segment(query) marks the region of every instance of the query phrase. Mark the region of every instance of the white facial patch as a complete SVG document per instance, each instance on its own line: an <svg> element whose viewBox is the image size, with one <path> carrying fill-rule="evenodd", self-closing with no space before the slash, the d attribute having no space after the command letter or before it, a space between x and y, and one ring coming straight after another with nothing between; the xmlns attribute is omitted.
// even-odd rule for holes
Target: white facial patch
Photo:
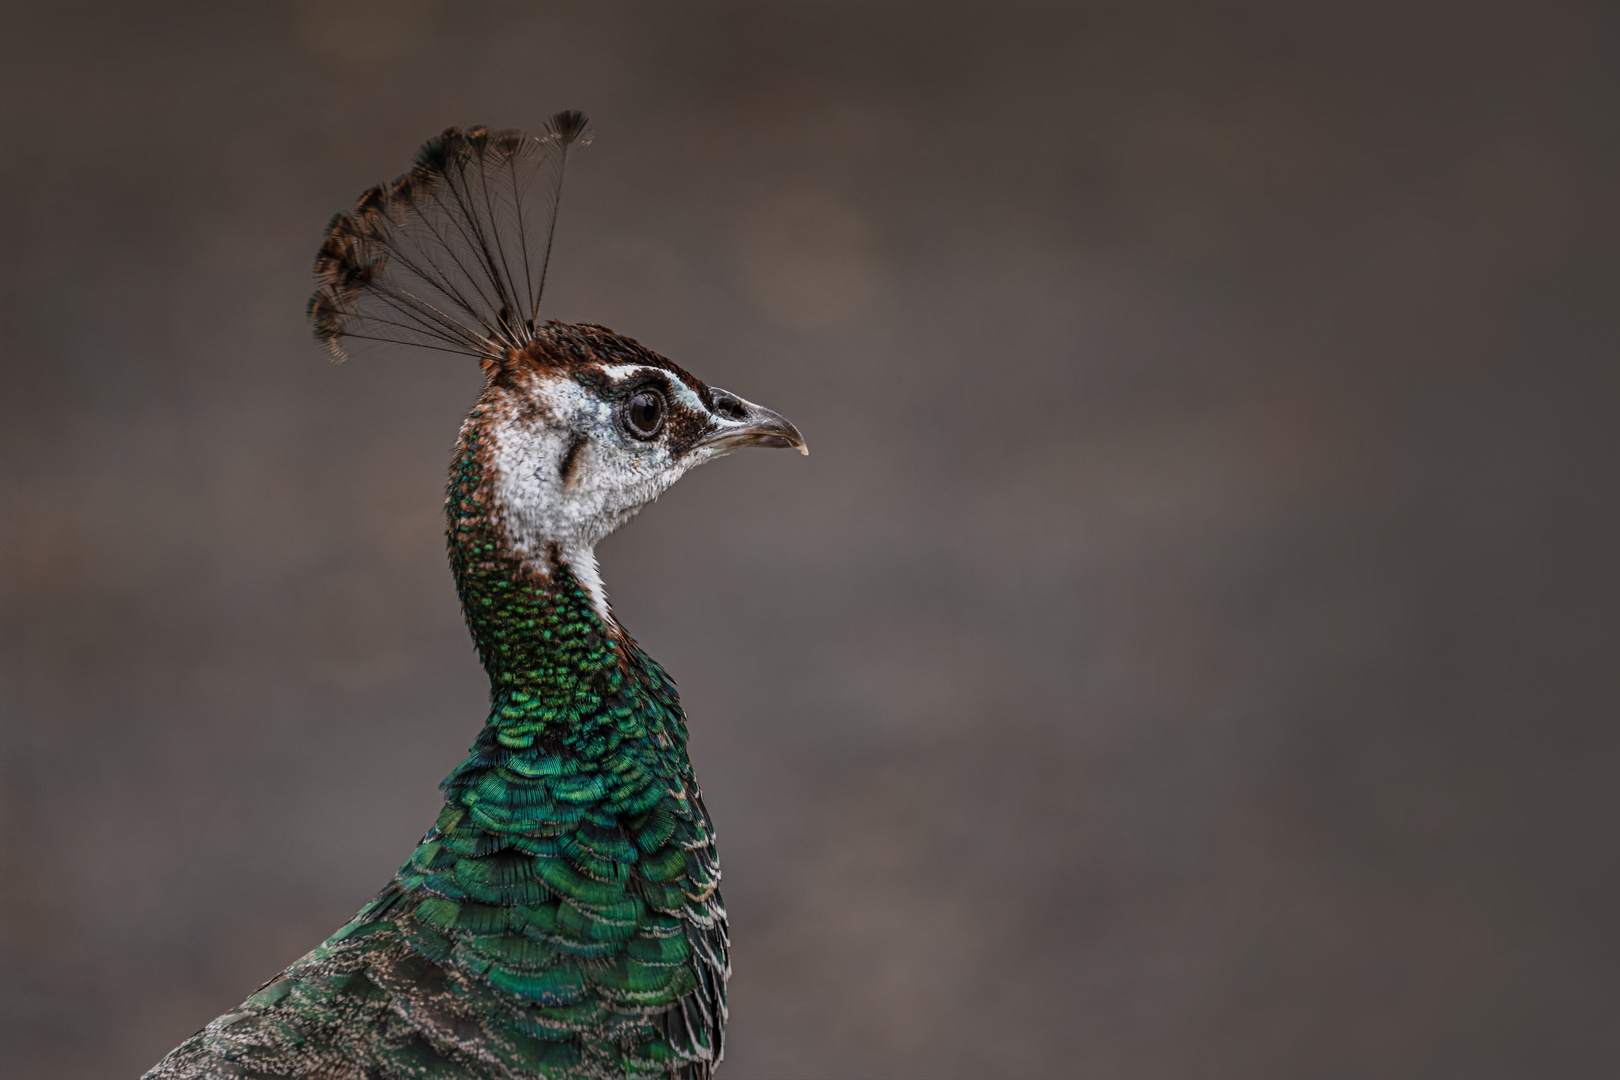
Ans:
<svg viewBox="0 0 1620 1080"><path fill-rule="evenodd" d="M678 461L656 440L644 442L627 433L615 417L613 404L600 400L589 388L566 375L535 376L520 391L537 407L521 408L515 400L491 424L496 515L519 555L536 573L549 573L548 551L553 544L592 598L595 609L605 622L613 622L594 554L594 546L708 455L697 454ZM695 393L672 376L669 383L684 404L708 414ZM651 368L625 365L602 369L618 380Z"/></svg>

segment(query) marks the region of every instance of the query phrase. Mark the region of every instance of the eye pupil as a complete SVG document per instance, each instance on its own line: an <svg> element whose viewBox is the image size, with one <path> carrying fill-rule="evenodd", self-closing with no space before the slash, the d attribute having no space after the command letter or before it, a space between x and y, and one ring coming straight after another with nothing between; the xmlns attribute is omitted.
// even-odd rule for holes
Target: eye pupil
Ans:
<svg viewBox="0 0 1620 1080"><path fill-rule="evenodd" d="M628 425L634 434L648 439L656 433L662 421L664 409L664 401L661 395L651 390L643 390L636 393L630 400L627 411Z"/></svg>

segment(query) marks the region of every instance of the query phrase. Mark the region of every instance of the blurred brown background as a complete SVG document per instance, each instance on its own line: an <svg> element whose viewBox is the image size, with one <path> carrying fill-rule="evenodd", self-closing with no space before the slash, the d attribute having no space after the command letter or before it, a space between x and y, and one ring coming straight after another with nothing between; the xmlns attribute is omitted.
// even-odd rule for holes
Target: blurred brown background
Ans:
<svg viewBox="0 0 1620 1080"><path fill-rule="evenodd" d="M799 423L814 455L744 454L697 472L603 548L604 571L621 618L682 683L699 774L720 830L736 950L729 1077L1587 1077L1620 1071L1615 646L1615 313L1620 294L1620 10L1611 4L515 4L306 0L290 4L9 5L0 44L3 321L0 343L0 1073L32 1078L130 1077L344 921L406 857L482 717L485 691L443 562L440 507L449 446L481 380L472 363L404 352L333 367L311 342L302 314L321 226L365 187L403 171L421 140L450 123L535 127L562 106L589 111L598 136L570 173L549 314L610 325Z"/></svg>

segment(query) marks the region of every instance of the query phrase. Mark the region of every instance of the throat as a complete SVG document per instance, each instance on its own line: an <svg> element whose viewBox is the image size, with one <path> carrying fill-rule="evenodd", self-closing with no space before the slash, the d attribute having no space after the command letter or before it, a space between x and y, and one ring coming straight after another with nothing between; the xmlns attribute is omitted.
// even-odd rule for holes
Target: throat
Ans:
<svg viewBox="0 0 1620 1080"><path fill-rule="evenodd" d="M616 630L617 625L608 602L604 585L601 578L594 548L582 545L569 547L559 545L551 561L565 567L589 598L596 614L607 629Z"/></svg>
<svg viewBox="0 0 1620 1080"><path fill-rule="evenodd" d="M594 559L588 550L570 557L554 547L546 564L535 566L532 560L477 542L452 549L452 560L463 611L482 665L491 680L492 723L499 723L512 703L571 700L582 691L596 696L609 691L641 654L608 613Z"/></svg>

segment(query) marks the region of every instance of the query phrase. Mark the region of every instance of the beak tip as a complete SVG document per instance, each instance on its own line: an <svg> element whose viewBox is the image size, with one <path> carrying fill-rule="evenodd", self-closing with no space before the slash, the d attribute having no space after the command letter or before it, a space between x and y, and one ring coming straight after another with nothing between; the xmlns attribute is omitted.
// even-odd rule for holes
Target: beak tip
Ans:
<svg viewBox="0 0 1620 1080"><path fill-rule="evenodd" d="M777 413L758 405L737 399L746 410L744 416L731 418L732 424L715 431L700 441L698 445L709 447L714 455L724 455L740 447L751 446L798 450L803 457L809 454L805 440L795 426Z"/></svg>

